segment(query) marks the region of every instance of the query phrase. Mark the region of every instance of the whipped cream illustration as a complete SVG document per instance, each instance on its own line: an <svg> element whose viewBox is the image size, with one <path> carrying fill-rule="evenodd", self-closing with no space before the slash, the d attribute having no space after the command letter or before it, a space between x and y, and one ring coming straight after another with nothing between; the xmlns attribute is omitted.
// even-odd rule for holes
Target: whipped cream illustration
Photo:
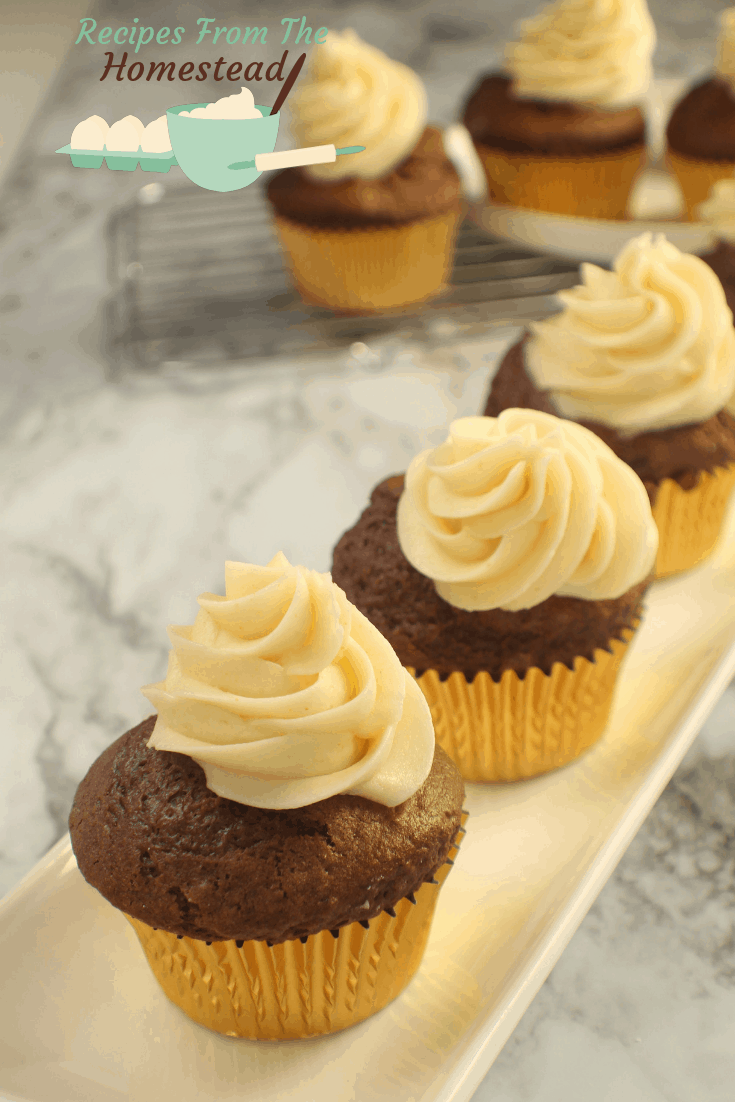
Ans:
<svg viewBox="0 0 735 1102"><path fill-rule="evenodd" d="M203 767L209 788L222 797L254 807L280 809L303 807L338 794L358 795L393 808L418 790L431 770L435 741L429 708L417 684L403 668L391 646L326 574L291 565L280 553L265 567L232 562L226 564L226 597L202 593L194 625L169 627L172 649L165 681L142 689L159 714L148 746L189 755Z"/></svg>
<svg viewBox="0 0 735 1102"><path fill-rule="evenodd" d="M70 146L74 150L102 150L106 143L109 127L106 121L98 115L94 115L77 124L71 136Z"/></svg>
<svg viewBox="0 0 735 1102"><path fill-rule="evenodd" d="M448 438L441 446L421 453L409 465L397 514L397 533L402 552L415 569L432 580L441 599L468 612L495 609L517 611L531 608L554 595L599 600L618 598L651 573L658 548L658 534L646 491L637 474L592 432L581 426L538 411L510 408L495 418L479 416L461 418L451 423Z"/></svg>
<svg viewBox="0 0 735 1102"><path fill-rule="evenodd" d="M253 95L249 88L242 86L240 93L228 97L224 97L203 107L196 108L191 111L183 111L179 112L180 117L185 117L213 119L239 119L262 118L261 114L255 104Z"/></svg>
<svg viewBox="0 0 735 1102"><path fill-rule="evenodd" d="M105 143L108 151L134 152L139 149L144 129L143 123L135 116L129 115L111 125Z"/></svg>

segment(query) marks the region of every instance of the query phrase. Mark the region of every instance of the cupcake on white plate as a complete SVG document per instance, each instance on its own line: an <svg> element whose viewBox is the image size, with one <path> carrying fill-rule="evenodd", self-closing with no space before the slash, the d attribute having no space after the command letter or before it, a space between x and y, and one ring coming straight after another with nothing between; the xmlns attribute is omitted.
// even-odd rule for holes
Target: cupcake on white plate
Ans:
<svg viewBox="0 0 735 1102"><path fill-rule="evenodd" d="M486 169L491 197L497 202L548 212L600 219L623 219L631 187L646 157L645 120L642 108L651 78L655 31L645 0L560 0L521 23L518 39L505 47L505 69L482 76L469 95L462 117Z"/></svg>
<svg viewBox="0 0 735 1102"><path fill-rule="evenodd" d="M720 28L713 71L688 91L674 107L667 125L667 163L679 182L689 218L695 219L697 207L706 199L717 180L729 178L735 168L735 8L729 8L720 14Z"/></svg>

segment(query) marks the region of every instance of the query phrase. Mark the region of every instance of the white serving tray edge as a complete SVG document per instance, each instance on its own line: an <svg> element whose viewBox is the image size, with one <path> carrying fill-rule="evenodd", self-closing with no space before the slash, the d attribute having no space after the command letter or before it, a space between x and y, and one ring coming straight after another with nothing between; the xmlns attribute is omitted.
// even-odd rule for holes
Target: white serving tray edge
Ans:
<svg viewBox="0 0 735 1102"><path fill-rule="evenodd" d="M183 1101L213 1098L305 1102L321 1097L340 1102L467 1102L515 1028L735 672L735 512L732 508L712 559L688 575L654 585L647 613L623 671L608 732L599 745L567 769L523 784L503 786L468 785L469 829L439 903L423 967L404 993L388 1008L360 1026L329 1038L272 1045L233 1041L197 1027L166 1001L149 972L129 925L78 874L67 838L60 840L0 904L0 984L5 996L0 1008L0 1094L21 1102L58 1102L66 1082L68 1097L93 1102L123 1098L152 1102L174 1095Z"/></svg>

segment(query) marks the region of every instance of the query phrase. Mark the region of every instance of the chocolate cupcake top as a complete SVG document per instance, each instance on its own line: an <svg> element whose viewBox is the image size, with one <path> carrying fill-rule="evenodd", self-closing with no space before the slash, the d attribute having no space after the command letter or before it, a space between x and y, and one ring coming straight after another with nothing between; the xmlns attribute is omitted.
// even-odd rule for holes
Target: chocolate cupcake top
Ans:
<svg viewBox="0 0 735 1102"><path fill-rule="evenodd" d="M659 486L664 479L673 479L685 490L693 489L698 483L702 471L714 472L735 462L735 418L725 409L703 422L623 437L615 429L593 421L583 422L585 426L595 433L626 463L638 474L647 490L651 501L655 504ZM505 409L518 406L550 413L556 412L549 393L539 389L528 373L525 362L526 336L508 350L494 375L483 412L488 416L496 417ZM722 254L724 249L719 249L708 258L708 264L722 266L729 264L735 279L735 257Z"/></svg>
<svg viewBox="0 0 735 1102"><path fill-rule="evenodd" d="M409 155L392 171L378 179L363 179L355 176L334 181L316 180L308 176L303 168L288 169L272 175L267 184L268 198L277 214L305 225L351 228L397 225L459 209L461 204L461 188L459 176L444 150L441 131L434 127L426 127ZM357 162L364 154L353 157L346 156L338 159Z"/></svg>
<svg viewBox="0 0 735 1102"><path fill-rule="evenodd" d="M314 49L309 72L290 100L291 130L300 147L332 143L338 147L361 145L366 149L358 156L339 158L333 163L307 167L305 174L318 181L333 182L351 177L374 180L387 175L410 154L424 131L427 119L427 101L423 81L406 66L394 61L378 49L363 42L353 30L341 34L330 31L325 42Z"/></svg>
<svg viewBox="0 0 735 1102"><path fill-rule="evenodd" d="M546 413L524 409L507 409L496 418L468 416L452 423L446 443L421 453L410 463L397 512L397 533L402 552L415 569L432 580L439 596L452 606L469 611L500 609L511 612L529 609L555 595L592 601L618 598L651 573L658 548L658 536L647 494L638 476L589 430Z"/></svg>
<svg viewBox="0 0 735 1102"><path fill-rule="evenodd" d="M691 88L675 107L667 125L667 142L671 149L686 156L699 159L735 161L735 7L720 13L720 32L717 45L714 75Z"/></svg>
<svg viewBox="0 0 735 1102"><path fill-rule="evenodd" d="M514 671L522 679L530 668L538 668L549 676L555 663L562 663L572 670L579 656L594 662L596 649L609 650L611 640L624 639L627 631L635 628L641 616L643 598L651 578L643 580L617 599L593 601L555 595L529 609L511 612L496 608L486 611L466 611L440 598L433 581L410 565L399 545L396 523L396 510L404 488L404 478L398 475L381 483L373 492L370 502L355 526L343 535L334 550L332 574L351 599L391 643L404 665L415 668L418 675L428 668L437 670L442 679L459 670L470 683L478 671L485 671L498 683L506 671Z"/></svg>
<svg viewBox="0 0 735 1102"><path fill-rule="evenodd" d="M532 18L521 21L519 41L508 44L505 53L506 67L513 80L513 93L517 98L587 104L614 110L638 102L648 89L652 74L651 59L656 40L654 25L644 0L558 0Z"/></svg>
<svg viewBox="0 0 735 1102"><path fill-rule="evenodd" d="M524 349L527 370L539 389L550 393L556 411L573 420L600 423L625 436L705 421L725 407L735 389L735 329L721 284L710 267L699 258L682 253L663 237L644 234L628 243L616 258L612 273L589 263L581 265L582 285L557 294L564 309L546 321L531 323L532 335Z"/></svg>
<svg viewBox="0 0 735 1102"><path fill-rule="evenodd" d="M544 100L521 99L515 96L511 78L502 74L491 74L482 78L471 93L464 111L463 122L477 144L512 152L527 152L551 156L577 156L641 146L645 138L645 123L639 107L631 106L615 110L592 105Z"/></svg>
<svg viewBox="0 0 735 1102"><path fill-rule="evenodd" d="M666 137L669 148L689 158L731 162L735 161L735 95L729 83L721 77L717 76L705 80L691 89L675 107L667 124Z"/></svg>
<svg viewBox="0 0 735 1102"><path fill-rule="evenodd" d="M206 593L199 597L200 610L194 625L169 628L172 647L166 680L142 690L159 712L149 744L152 749L187 754L203 768L208 787L220 796L252 807L280 809L305 807L340 793L361 796L389 807L398 806L419 789L430 771L434 748L433 726L425 699L384 638L348 601L328 575L293 566L280 553L265 568L235 562L226 564L226 597Z"/></svg>
<svg viewBox="0 0 735 1102"><path fill-rule="evenodd" d="M263 940L276 943L371 919L417 889L446 861L461 822L464 789L458 770L441 749L432 747L431 771L415 793L395 809L359 796L340 795L290 811L254 808L218 796L209 788L202 768L188 756L148 748L156 717L151 717L112 744L92 766L76 793L69 823L73 847L81 873L113 906L153 927L204 941Z"/></svg>

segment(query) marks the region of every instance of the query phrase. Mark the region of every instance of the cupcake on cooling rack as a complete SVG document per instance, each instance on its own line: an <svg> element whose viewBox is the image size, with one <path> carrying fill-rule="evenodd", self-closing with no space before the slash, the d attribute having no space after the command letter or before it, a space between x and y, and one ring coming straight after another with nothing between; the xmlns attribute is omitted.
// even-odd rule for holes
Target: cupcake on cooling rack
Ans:
<svg viewBox="0 0 735 1102"><path fill-rule="evenodd" d="M735 479L735 419L726 407L735 389L735 330L723 289L712 269L699 258L682 253L662 236L645 234L629 242L616 259L612 273L587 263L581 266L582 285L558 294L563 310L546 321L531 323L531 334L508 351L494 378L484 413L494 416L507 407L523 406L555 413L588 426L640 475L649 493L661 541L655 572L660 577L690 569L707 556L715 544Z"/></svg>
<svg viewBox="0 0 735 1102"><path fill-rule="evenodd" d="M644 0L561 0L521 23L519 40L506 46L505 72L488 74L473 88L462 117L486 169L491 200L516 206L589 218L617 219L624 217L632 182L646 160L645 125L641 104L649 86L655 30Z"/></svg>
<svg viewBox="0 0 735 1102"><path fill-rule="evenodd" d="M435 742L427 703L389 645L326 575L292 566L280 554L266 567L227 563L225 597L203 594L194 626L170 628L172 648L166 680L143 690L158 713L121 737L93 765L77 791L70 818L72 844L82 875L132 923L151 967L166 995L196 1022L227 1035L265 1040L292 1039L333 1032L365 1019L397 996L420 965L440 884L448 872L462 826L463 785L456 768Z"/></svg>
<svg viewBox="0 0 735 1102"><path fill-rule="evenodd" d="M459 177L443 148L441 130L428 124L425 88L416 73L365 43L352 30L340 34L330 31L325 43L315 48L310 73L290 99L292 134L300 147L332 143L338 147L365 146L364 153L340 156L334 163L286 170L271 177L266 188L281 242L295 282L304 300L340 312L367 313L423 302L444 290L451 267L454 240L462 208Z"/></svg>
<svg viewBox="0 0 735 1102"><path fill-rule="evenodd" d="M681 187L689 218L696 221L698 205L707 199L713 185L719 180L731 176L735 166L735 7L720 14L720 28L714 73L689 91L674 108L667 126L667 160Z"/></svg>
<svg viewBox="0 0 735 1102"><path fill-rule="evenodd" d="M437 739L469 780L512 781L544 773L572 761L602 737L620 665L638 623L657 548L657 534L645 489L635 473L589 430L547 414L524 409L508 409L497 418L469 417L453 422L445 444L416 456L404 477L392 477L378 486L356 526L343 536L334 550L333 577L367 618L383 633L420 685L430 705Z"/></svg>

